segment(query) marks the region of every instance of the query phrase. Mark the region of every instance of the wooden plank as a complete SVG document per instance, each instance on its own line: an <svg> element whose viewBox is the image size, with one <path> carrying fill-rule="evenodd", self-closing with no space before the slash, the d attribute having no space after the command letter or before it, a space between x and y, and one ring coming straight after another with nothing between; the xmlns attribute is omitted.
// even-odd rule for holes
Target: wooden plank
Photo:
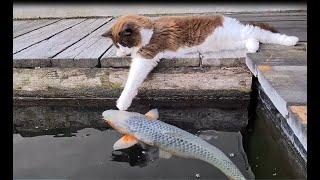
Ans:
<svg viewBox="0 0 320 180"><path fill-rule="evenodd" d="M177 57L171 58L165 58L161 59L157 67L161 68L164 67L195 67L200 65L200 54L198 53L189 53L191 54L182 55ZM101 64L101 67L125 67L125 68L129 67L131 62L131 58L129 57L117 57L116 54L116 49L113 45L103 56L100 60Z"/></svg>
<svg viewBox="0 0 320 180"><path fill-rule="evenodd" d="M63 32L58 34L47 40L41 42L14 55L13 60L14 58L14 67L34 67L41 66L39 67L47 66L51 66L51 61L50 59L70 46L74 44L83 38L91 33L104 24L110 19L100 18L98 19L89 19ZM45 64L41 62L50 62ZM30 64L30 60L34 60L31 62Z"/></svg>
<svg viewBox="0 0 320 180"><path fill-rule="evenodd" d="M171 58L166 57L162 58L159 63L157 67L159 68L180 67L196 67L200 66L200 54L198 53L188 53L175 57L169 57Z"/></svg>
<svg viewBox="0 0 320 180"><path fill-rule="evenodd" d="M307 45L307 43L305 42L299 42L294 46L288 46L273 44L260 44L259 50L257 51L261 52L265 50L281 51L294 50L301 50L306 51Z"/></svg>
<svg viewBox="0 0 320 180"><path fill-rule="evenodd" d="M291 28L296 27L303 28L307 29L307 21L262 21L273 26L280 28Z"/></svg>
<svg viewBox="0 0 320 180"><path fill-rule="evenodd" d="M266 17L274 16L278 17L285 16L307 16L307 12L305 9L304 11L296 12L276 12L272 11L254 12L230 12L222 13L229 16L235 16L242 17L240 16L249 17L261 17L268 16Z"/></svg>
<svg viewBox="0 0 320 180"><path fill-rule="evenodd" d="M307 66L275 66L261 65L257 67L258 71L258 79L263 89L278 110L283 116L283 117L287 117L288 113L288 106L293 105L305 105L307 102Z"/></svg>
<svg viewBox="0 0 320 180"><path fill-rule="evenodd" d="M86 19L65 19L67 20L62 20L58 22L44 27L39 29L23 35L13 39L13 52L14 54L24 49L42 41L61 32L85 20Z"/></svg>
<svg viewBox="0 0 320 180"><path fill-rule="evenodd" d="M253 14L237 14L225 15L229 17L235 18L241 21L252 21L256 22L271 21L307 21L307 15L305 14L292 15L290 14L264 14L257 13Z"/></svg>
<svg viewBox="0 0 320 180"><path fill-rule="evenodd" d="M230 17L235 18L242 22L250 22L248 21L257 22L274 21L282 22L285 21L307 21L307 16L251 16L235 15L228 16L228 15L226 16Z"/></svg>
<svg viewBox="0 0 320 180"><path fill-rule="evenodd" d="M14 21L13 26L13 37L15 38L22 35L32 31L48 25L54 23L61 20L59 19L41 19L37 20L32 20L18 21L20 23L14 23L17 21Z"/></svg>
<svg viewBox="0 0 320 180"><path fill-rule="evenodd" d="M129 67L131 62L131 58L129 57L120 57L116 56L116 49L114 45L113 44L109 50L104 54L100 60L101 66L102 67Z"/></svg>
<svg viewBox="0 0 320 180"><path fill-rule="evenodd" d="M30 20L14 20L13 23L13 31L17 31L15 30L21 26L23 26L28 23L32 21Z"/></svg>
<svg viewBox="0 0 320 180"><path fill-rule="evenodd" d="M111 38L107 38L100 36L105 32L106 32L115 21L111 20L111 21L101 27L92 33L88 36L82 39L78 42L65 50L56 56L52 60L52 66L59 67L94 67L98 65L99 59L102 55L112 44ZM108 22L110 19L106 19Z"/></svg>
<svg viewBox="0 0 320 180"><path fill-rule="evenodd" d="M202 66L236 66L242 64L244 64L245 61L246 51L245 49L240 49L240 50L224 51L214 52L200 53L201 60L202 62Z"/></svg>

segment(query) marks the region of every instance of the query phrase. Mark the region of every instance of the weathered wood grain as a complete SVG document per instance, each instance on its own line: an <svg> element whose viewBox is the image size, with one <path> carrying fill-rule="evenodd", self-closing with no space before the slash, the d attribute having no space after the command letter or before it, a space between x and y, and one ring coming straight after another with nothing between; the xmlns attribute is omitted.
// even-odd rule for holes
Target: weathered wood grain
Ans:
<svg viewBox="0 0 320 180"><path fill-rule="evenodd" d="M129 57L120 57L116 56L116 47L113 45L112 45L105 54L101 57L100 61L101 65L101 67L129 67L131 62L131 58Z"/></svg>
<svg viewBox="0 0 320 180"><path fill-rule="evenodd" d="M55 39L56 35L47 40L50 35L49 27L68 20L62 20L52 24L48 25L39 29L15 38L14 39L14 48L19 49L31 46L28 44L36 44L14 55L14 67L34 67L38 66L43 67L49 66L64 67L95 67L100 63L102 67L129 67L130 63L130 58L115 57L115 50L113 46L110 47L111 43L109 39L100 37L98 33L105 31L104 30L115 22L115 19L99 29L91 35L86 36L87 34L75 41L69 39L71 38L63 35L57 37L68 39L71 44L65 42L61 44L64 40L54 40L59 43L47 43L51 39ZM234 17L245 23L249 21L253 21L264 22L276 27L280 32L290 35L298 36L301 42L307 42L307 25L306 12L288 12L290 13L276 12L269 13L267 12L263 12L261 13L227 13L226 16ZM243 58L238 58L233 54L238 54L234 52L232 53L226 53L231 56L220 55L222 58L212 54L201 55L202 61L202 65L207 66L234 66L243 62ZM188 57L179 57L170 59L164 59L159 63L159 67L186 66L198 66L201 60L195 54ZM19 27L27 26L28 23L21 21L14 21L14 26ZM277 48L286 49L276 45L272 45L270 48L276 49ZM74 36L76 40L78 35L69 33L70 36ZM25 42L17 44L17 40ZM45 43L38 43L38 41L44 41ZM49 30L49 35L44 32ZM159 17L151 17L153 20ZM39 21L37 20L25 20L28 21ZM64 47L60 49L58 46ZM47 60L52 57L54 59ZM70 32L69 29L65 31ZM36 32L40 34L35 35ZM263 50L264 46L260 48ZM24 37L24 40L20 39Z"/></svg>
<svg viewBox="0 0 320 180"><path fill-rule="evenodd" d="M100 18L98 19L89 19L63 32L58 34L47 40L41 42L16 54L15 53L13 57L14 61L14 67L36 67L38 66L43 67L42 61L49 61L50 63L45 66L51 66L51 63L50 59L67 48L80 40L91 33L104 24L107 23L108 19ZM27 63L31 59L34 61L31 63ZM25 62L23 64L18 62Z"/></svg>
<svg viewBox="0 0 320 180"><path fill-rule="evenodd" d="M38 20L31 20L17 21L13 21L13 37L15 38L22 35L32 31L56 22L60 21L60 19L40 19Z"/></svg>
<svg viewBox="0 0 320 180"><path fill-rule="evenodd" d="M238 66L241 64L245 64L246 49L241 49L239 50L228 51L210 52L204 53L200 53L201 60L202 62L202 66Z"/></svg>
<svg viewBox="0 0 320 180"><path fill-rule="evenodd" d="M272 50L279 51L296 50L302 50L306 51L307 46L307 42L299 42L294 46L286 46L274 44L260 44L259 50L257 51L261 52L265 50Z"/></svg>
<svg viewBox="0 0 320 180"><path fill-rule="evenodd" d="M52 60L52 66L57 67L94 67L98 65L99 59L102 55L112 44L111 38L107 38L100 36L107 31L114 22L114 20L112 20L101 27L86 37L82 39L56 56ZM106 19L107 22L111 19Z"/></svg>
<svg viewBox="0 0 320 180"><path fill-rule="evenodd" d="M85 20L86 19L66 19L39 29L23 35L13 39L13 52L14 54L30 46L40 42L65 30Z"/></svg>
<svg viewBox="0 0 320 180"><path fill-rule="evenodd" d="M258 22L275 21L281 22L284 21L307 21L307 16L305 15L290 16L290 15L283 16L271 15L262 15L260 16L256 14L254 15L249 15L240 14L236 15L226 15L229 17L235 18L242 22L250 22L250 21L254 22Z"/></svg>
<svg viewBox="0 0 320 180"><path fill-rule="evenodd" d="M161 59L157 67L161 68L164 67L190 67L199 66L200 64L200 60L199 53L192 53L188 54L182 55L181 56L173 58L165 58ZM102 57L100 60L101 64L101 67L129 67L131 62L131 58L129 57L117 57L116 54L116 49L113 45Z"/></svg>

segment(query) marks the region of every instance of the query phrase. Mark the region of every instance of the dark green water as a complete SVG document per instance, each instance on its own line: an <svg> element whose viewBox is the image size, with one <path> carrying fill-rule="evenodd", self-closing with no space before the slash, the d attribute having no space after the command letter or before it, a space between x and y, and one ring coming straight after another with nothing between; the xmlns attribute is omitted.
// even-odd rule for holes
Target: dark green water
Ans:
<svg viewBox="0 0 320 180"><path fill-rule="evenodd" d="M153 148L143 148L138 145L132 147L121 151L113 151L112 144L122 136L114 130L106 130L102 131L90 128L86 128L66 137L62 135L46 135L31 137L23 137L18 134L14 134L13 145L14 178L59 178L82 179L227 179L225 175L213 166L205 162L198 160L194 160L175 157L168 159L159 158L157 149ZM242 147L242 138L240 133L232 132L206 131L197 132L198 135L217 147L230 157L247 178L253 178Z"/></svg>
<svg viewBox="0 0 320 180"><path fill-rule="evenodd" d="M283 138L271 120L267 119L264 113L261 109L257 109L254 120L246 130L247 131L244 137L244 146L250 166L257 179L306 179L296 166L291 163L290 158L294 158L287 150L283 145L286 140Z"/></svg>

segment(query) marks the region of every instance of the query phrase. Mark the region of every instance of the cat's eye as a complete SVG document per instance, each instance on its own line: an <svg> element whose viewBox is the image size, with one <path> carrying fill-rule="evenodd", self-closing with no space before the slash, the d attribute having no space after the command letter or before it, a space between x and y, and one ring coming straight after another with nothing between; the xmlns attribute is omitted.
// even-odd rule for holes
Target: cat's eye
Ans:
<svg viewBox="0 0 320 180"><path fill-rule="evenodd" d="M130 36L132 33L133 32L132 29L128 28L126 29L122 30L124 31L119 32L119 36Z"/></svg>

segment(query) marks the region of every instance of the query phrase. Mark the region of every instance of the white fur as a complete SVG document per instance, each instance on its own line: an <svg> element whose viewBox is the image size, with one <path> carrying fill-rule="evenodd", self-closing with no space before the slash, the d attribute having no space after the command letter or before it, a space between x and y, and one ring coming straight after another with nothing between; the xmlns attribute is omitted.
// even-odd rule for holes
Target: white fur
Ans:
<svg viewBox="0 0 320 180"><path fill-rule="evenodd" d="M259 48L259 42L264 43L271 43L290 46L294 45L298 42L298 38L294 36L288 36L283 34L270 32L255 26L249 25L244 25L234 18L224 17L223 26L218 27L207 37L203 43L197 46L191 47L183 47L179 48L177 52L171 52L165 51L164 54L165 57L169 56L174 57L185 55L186 53L203 52L201 53L210 52L216 52L226 50L232 50L247 49L248 52L256 52Z"/></svg>
<svg viewBox="0 0 320 180"><path fill-rule="evenodd" d="M149 43L153 33L153 30L144 28L141 28L140 32L141 36L141 45L137 47L130 47L132 48L125 47L123 46L118 43L119 48L116 48L116 56L121 57L122 57L132 54L130 55L136 54L139 49L144 46L148 44Z"/></svg>
<svg viewBox="0 0 320 180"><path fill-rule="evenodd" d="M116 105L119 110L127 110L127 108L131 105L133 98L137 95L139 86L141 85L147 76L150 72L157 64L159 59L147 59L137 56L132 60L132 62L130 68L129 73L124 89L121 94L121 95L117 101L117 105Z"/></svg>
<svg viewBox="0 0 320 180"><path fill-rule="evenodd" d="M119 48L116 48L116 55L120 57L126 56L131 54L132 48L125 47L118 43Z"/></svg>
<svg viewBox="0 0 320 180"><path fill-rule="evenodd" d="M255 53L259 48L259 41L257 39L253 38L249 38L246 43L246 47L248 51L248 52L253 53Z"/></svg>
<svg viewBox="0 0 320 180"><path fill-rule="evenodd" d="M145 46L145 45L149 44L151 38L153 34L153 30L144 28L141 28L140 33L142 39L141 40L141 46Z"/></svg>

